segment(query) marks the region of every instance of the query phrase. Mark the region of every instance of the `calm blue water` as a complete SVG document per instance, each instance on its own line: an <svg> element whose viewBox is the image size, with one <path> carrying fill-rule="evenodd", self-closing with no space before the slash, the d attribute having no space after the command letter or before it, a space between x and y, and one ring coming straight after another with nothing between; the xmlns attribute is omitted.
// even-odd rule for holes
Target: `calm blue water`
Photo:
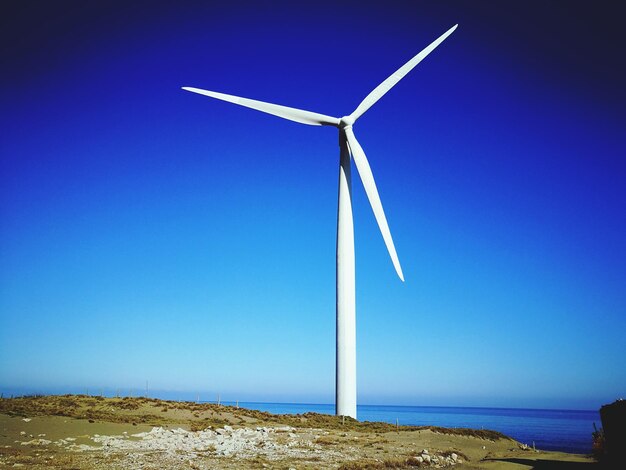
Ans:
<svg viewBox="0 0 626 470"><path fill-rule="evenodd" d="M478 429L488 429L501 432L523 443L531 445L534 440L537 449L562 451L577 453L591 453L591 436L594 421L600 427L600 419L598 411L584 411L521 409L448 407L392 406L370 405L361 405L356 408L359 421L380 421L395 424L397 418L400 425L429 425L447 427L460 427ZM238 406L279 414L299 414L307 412L334 414L334 404L297 404L240 402Z"/></svg>

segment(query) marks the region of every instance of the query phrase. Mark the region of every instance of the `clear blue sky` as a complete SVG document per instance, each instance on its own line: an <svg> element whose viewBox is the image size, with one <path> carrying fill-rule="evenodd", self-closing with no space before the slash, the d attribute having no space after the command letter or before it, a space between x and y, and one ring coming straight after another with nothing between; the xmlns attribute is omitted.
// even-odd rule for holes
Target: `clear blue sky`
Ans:
<svg viewBox="0 0 626 470"><path fill-rule="evenodd" d="M26 2L1 6L0 123L0 388L32 391L145 388L195 393L241 400L332 403L334 396L335 310L335 241L338 165L337 130L305 126L179 90L181 86L195 86L338 116L349 114L382 79L457 22L458 30L358 121L354 130L370 160L407 282L398 281L359 179L354 178L359 403L595 408L626 393L626 254L625 69L620 18L608 3L542 2L385 2L373 7L361 2L218 3L214 2Z"/></svg>

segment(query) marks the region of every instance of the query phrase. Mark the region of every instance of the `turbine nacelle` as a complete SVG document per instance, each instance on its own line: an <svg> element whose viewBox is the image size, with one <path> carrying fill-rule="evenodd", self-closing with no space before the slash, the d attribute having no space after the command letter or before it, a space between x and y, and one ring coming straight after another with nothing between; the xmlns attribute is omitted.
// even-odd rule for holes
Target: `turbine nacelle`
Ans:
<svg viewBox="0 0 626 470"><path fill-rule="evenodd" d="M348 115L341 118L340 119L339 126L337 126L341 129L345 129L352 126L355 122L357 120L350 115Z"/></svg>

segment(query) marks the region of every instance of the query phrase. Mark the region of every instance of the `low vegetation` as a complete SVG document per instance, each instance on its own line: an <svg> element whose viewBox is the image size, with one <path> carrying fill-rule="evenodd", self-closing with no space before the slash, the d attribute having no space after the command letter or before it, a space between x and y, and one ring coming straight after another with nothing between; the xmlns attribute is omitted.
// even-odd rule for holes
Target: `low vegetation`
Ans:
<svg viewBox="0 0 626 470"><path fill-rule="evenodd" d="M44 415L61 416L99 421L156 425L175 425L184 426L192 430L220 427L226 425L291 426L297 428L314 428L373 433L402 432L422 430L429 430L441 434L467 436L490 440L507 439L503 434L494 431L459 428L444 428L433 426L401 426L380 422L360 422L348 417L340 417L310 412L296 415L278 415L256 410L214 404L171 401L142 397L106 398L98 396L94 397L85 395L61 395L57 396L27 396L0 400L0 413L22 416Z"/></svg>
<svg viewBox="0 0 626 470"><path fill-rule="evenodd" d="M429 426L400 426L378 422L359 422L353 419L313 413L294 415L278 415L231 406L160 400L142 397L108 398L83 395L60 395L56 396L27 396L7 399L0 397L0 423L5 432L0 435L0 467L10 467L15 465L38 470L53 468L71 468L77 470L122 470L128 468L152 468L193 469L224 468L330 470L365 470L429 468L440 467L480 468L482 462L498 462L497 468L517 466L520 458L530 461L538 459L587 464L586 457L555 454L538 451L530 455L527 447L499 433L485 430L451 429ZM142 447L141 434L150 432L149 447ZM101 449L91 436L109 439ZM177 428L192 431L214 429L213 433L188 433ZM593 437L601 443L602 433L597 430ZM122 440L122 434L132 436L138 440ZM150 447L158 433L158 448ZM123 442L134 442L130 452ZM85 452L84 445L96 447Z"/></svg>
<svg viewBox="0 0 626 470"><path fill-rule="evenodd" d="M83 395L61 395L59 396L29 396L6 399L0 399L0 413L23 416L40 415L64 416L73 418L123 423L137 423L153 425L183 425L192 430L197 430L228 425L248 425L269 426L284 425L300 428L315 428L374 433L401 432L421 430L430 430L440 434L470 436L493 441L507 437L495 431L458 428L444 428L433 426L401 426L380 422L360 422L348 417L340 417L310 412L297 415L278 415L261 411L222 405L201 403L169 401L143 397L106 398Z"/></svg>
<svg viewBox="0 0 626 470"><path fill-rule="evenodd" d="M414 468L424 465L414 457L409 457L407 458L402 458L388 459L381 461L364 460L345 463L339 467L339 470L377 470Z"/></svg>

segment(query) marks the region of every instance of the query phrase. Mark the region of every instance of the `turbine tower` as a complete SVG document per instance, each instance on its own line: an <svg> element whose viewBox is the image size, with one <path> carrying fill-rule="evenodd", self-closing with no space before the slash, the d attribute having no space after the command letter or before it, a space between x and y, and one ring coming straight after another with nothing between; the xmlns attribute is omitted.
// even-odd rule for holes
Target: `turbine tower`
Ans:
<svg viewBox="0 0 626 470"><path fill-rule="evenodd" d="M309 125L335 126L339 131L340 161L336 256L336 415L352 417L356 419L356 329L355 306L355 264L351 185L351 158L354 161L394 267L400 279L405 281L368 160L356 138L352 129L355 122L373 105L452 33L459 25L455 25L410 60L373 90L350 115L339 118L288 107L191 87L183 87L184 90L204 95L277 116L289 120Z"/></svg>

